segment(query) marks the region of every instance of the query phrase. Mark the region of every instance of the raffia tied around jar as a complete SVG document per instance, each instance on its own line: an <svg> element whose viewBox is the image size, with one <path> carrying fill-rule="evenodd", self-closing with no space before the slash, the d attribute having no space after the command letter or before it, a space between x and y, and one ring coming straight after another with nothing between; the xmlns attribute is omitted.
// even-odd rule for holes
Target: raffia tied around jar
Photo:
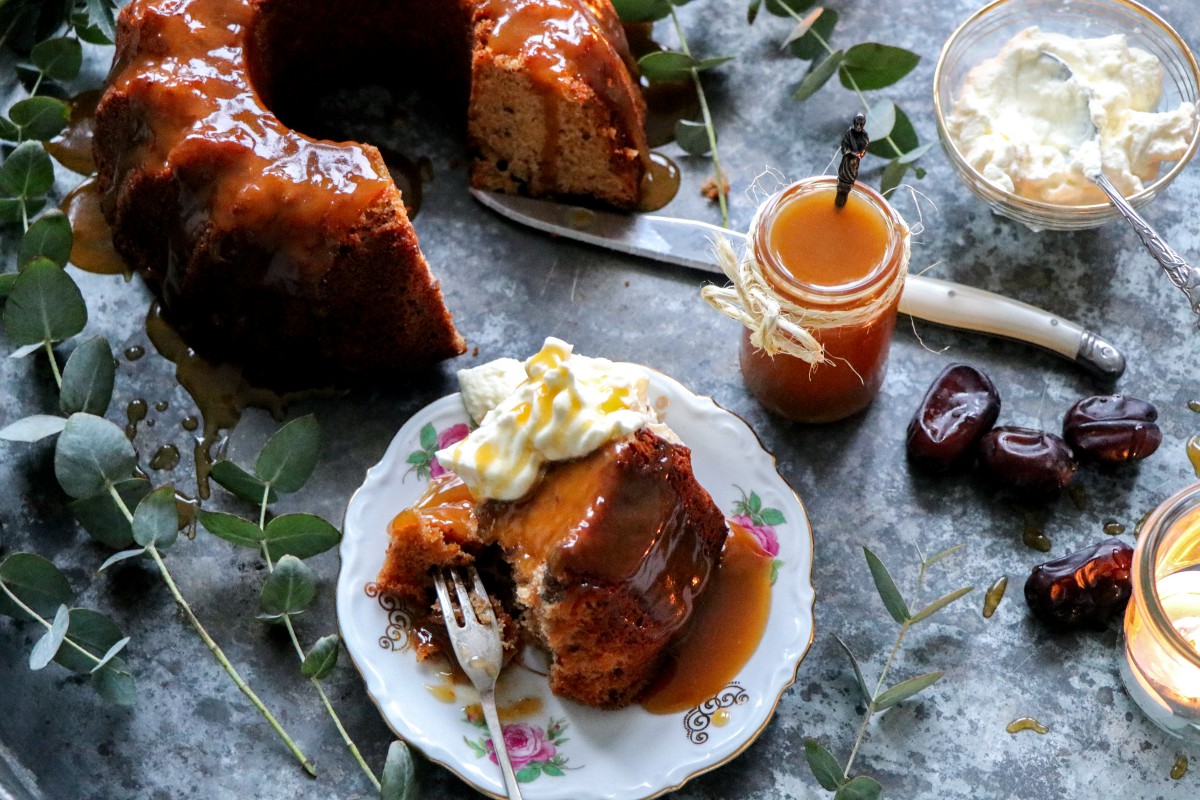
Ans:
<svg viewBox="0 0 1200 800"><path fill-rule="evenodd" d="M741 258L727 238L719 236L714 243L718 263L732 282L732 286L720 287L710 285L702 289L702 298L719 312L742 323L750 330L750 342L768 355L787 354L816 366L828 360L821 342L813 335L813 331L866 324L890 307L902 292L907 270L910 242L909 229L901 219L899 236L903 250L900 271L881 293L861 305L854 303L874 290L867 288L860 294L840 297L848 308L825 310L802 306L776 289L765 276L763 266L756 257L753 244L757 227L768 202L760 206L751 223Z"/></svg>

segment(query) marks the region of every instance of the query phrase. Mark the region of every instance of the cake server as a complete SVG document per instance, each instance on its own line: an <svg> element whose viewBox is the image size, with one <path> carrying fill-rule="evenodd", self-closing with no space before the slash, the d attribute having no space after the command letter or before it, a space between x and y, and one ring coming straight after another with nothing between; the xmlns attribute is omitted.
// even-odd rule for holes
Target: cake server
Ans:
<svg viewBox="0 0 1200 800"><path fill-rule="evenodd" d="M909 273L898 307L902 313L942 326L994 335L1035 345L1072 360L1094 376L1107 380L1117 380L1125 370L1125 359L1115 346L1094 332L1042 309L1001 295L960 284ZM713 253L712 242L717 236L725 236L736 242L745 242L746 235L699 221L648 214L626 214L594 210L560 203L472 189L473 196L488 208L516 222L555 235L636 256L725 276Z"/></svg>

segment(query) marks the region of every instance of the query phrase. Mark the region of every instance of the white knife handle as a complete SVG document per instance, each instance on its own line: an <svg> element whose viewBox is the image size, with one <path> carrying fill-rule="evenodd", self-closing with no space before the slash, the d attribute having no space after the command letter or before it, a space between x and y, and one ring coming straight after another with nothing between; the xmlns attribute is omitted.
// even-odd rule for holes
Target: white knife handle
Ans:
<svg viewBox="0 0 1200 800"><path fill-rule="evenodd" d="M1036 307L990 292L929 277L908 275L899 305L900 312L944 326L981 332L1031 343L1072 359L1095 376L1108 380L1116 380L1125 370L1125 358L1115 347L1093 332Z"/></svg>

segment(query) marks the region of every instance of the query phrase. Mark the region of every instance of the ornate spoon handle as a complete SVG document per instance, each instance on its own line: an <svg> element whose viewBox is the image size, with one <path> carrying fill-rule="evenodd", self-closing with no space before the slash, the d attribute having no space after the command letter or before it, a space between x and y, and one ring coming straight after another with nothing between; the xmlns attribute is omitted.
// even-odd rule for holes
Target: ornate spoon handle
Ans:
<svg viewBox="0 0 1200 800"><path fill-rule="evenodd" d="M1132 226L1146 247L1167 274L1173 284L1181 290L1187 297L1195 314L1200 317L1200 274L1195 270L1173 249L1162 238L1126 200L1101 171L1087 171L1087 177L1103 190L1113 204Z"/></svg>

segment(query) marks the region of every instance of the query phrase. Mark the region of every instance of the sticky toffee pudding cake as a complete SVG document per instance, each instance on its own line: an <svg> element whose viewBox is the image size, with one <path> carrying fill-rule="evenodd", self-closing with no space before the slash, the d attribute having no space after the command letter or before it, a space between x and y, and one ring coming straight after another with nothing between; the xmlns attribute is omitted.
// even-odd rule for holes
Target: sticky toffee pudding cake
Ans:
<svg viewBox="0 0 1200 800"><path fill-rule="evenodd" d="M96 115L95 153L103 210L113 230L114 245L159 296L168 319L204 354L243 363L250 377L280 386L406 379L413 371L465 351L380 153L373 145L315 140L286 124L318 88L369 82L427 89L449 108L465 109L474 185L495 190L588 197L623 208L635 205L645 167L644 107L631 74L632 60L615 13L607 0L344 0L133 0L120 14L114 63Z"/></svg>

